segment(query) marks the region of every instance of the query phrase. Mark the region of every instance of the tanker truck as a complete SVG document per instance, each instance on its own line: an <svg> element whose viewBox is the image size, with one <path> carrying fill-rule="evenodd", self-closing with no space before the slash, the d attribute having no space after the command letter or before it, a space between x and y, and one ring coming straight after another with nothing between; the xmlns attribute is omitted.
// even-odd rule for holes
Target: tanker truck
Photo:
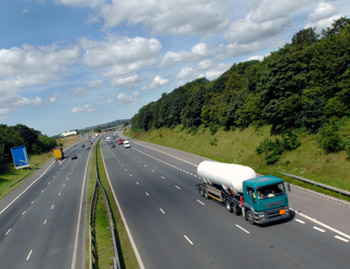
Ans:
<svg viewBox="0 0 350 269"><path fill-rule="evenodd" d="M275 221L289 219L290 213L288 203L288 198L283 180L277 177L269 175L265 176L257 176L255 172L252 168L246 166L235 164L230 164L206 160L200 163L197 169L197 174L204 182L197 185L198 190L201 195L208 199L213 199L225 205L227 210L237 215L242 214L250 224L265 224Z"/></svg>

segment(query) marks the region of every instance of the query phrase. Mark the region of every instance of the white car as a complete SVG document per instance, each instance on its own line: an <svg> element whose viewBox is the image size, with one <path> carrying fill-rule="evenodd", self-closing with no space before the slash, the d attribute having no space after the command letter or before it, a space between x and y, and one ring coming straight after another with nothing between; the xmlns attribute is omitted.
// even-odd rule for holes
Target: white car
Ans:
<svg viewBox="0 0 350 269"><path fill-rule="evenodd" d="M127 140L123 142L124 146L124 148L130 148L130 145L129 140L128 142Z"/></svg>

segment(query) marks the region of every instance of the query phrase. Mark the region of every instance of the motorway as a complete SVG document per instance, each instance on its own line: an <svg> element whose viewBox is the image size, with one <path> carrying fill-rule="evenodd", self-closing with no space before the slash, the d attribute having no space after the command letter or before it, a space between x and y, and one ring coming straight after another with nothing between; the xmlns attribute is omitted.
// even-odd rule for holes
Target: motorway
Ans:
<svg viewBox="0 0 350 269"><path fill-rule="evenodd" d="M85 237L86 209L83 205L83 199L86 192L86 183L90 150L81 147L81 143L65 150L65 159L60 161L51 161L33 175L14 191L0 201L0 268L27 268L61 268L84 268L85 242ZM73 153L79 157L75 159L69 158Z"/></svg>
<svg viewBox="0 0 350 269"><path fill-rule="evenodd" d="M350 238L349 234L350 212L349 203L335 203L330 199L325 199L310 192L293 188L289 195L291 208L296 211L289 221L264 226L250 225L243 217L229 214L224 206L212 200L207 200L198 194L195 184L202 183L196 174L196 166L204 158L190 154L133 140L131 140L131 148L125 149L122 145L112 148L104 139L101 147L108 176L116 198L131 234L135 247L140 258L141 268L287 268L349 268L350 260ZM313 218L318 216L318 221Z"/></svg>

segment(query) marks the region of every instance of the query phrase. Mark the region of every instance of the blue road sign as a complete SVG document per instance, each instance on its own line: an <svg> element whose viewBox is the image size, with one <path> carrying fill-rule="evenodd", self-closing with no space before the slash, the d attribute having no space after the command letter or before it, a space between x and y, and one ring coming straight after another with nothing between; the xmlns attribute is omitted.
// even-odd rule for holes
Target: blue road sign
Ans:
<svg viewBox="0 0 350 269"><path fill-rule="evenodd" d="M22 168L30 166L29 161L28 155L25 146L17 146L19 147L15 147L11 148L11 151L14 163L16 169Z"/></svg>

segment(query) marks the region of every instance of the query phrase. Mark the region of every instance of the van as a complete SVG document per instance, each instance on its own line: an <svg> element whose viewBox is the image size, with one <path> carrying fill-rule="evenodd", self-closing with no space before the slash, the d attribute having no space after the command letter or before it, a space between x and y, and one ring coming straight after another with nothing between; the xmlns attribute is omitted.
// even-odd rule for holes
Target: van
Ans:
<svg viewBox="0 0 350 269"><path fill-rule="evenodd" d="M130 148L130 144L129 141L125 140L127 141L124 141L123 145L124 143L124 148Z"/></svg>

